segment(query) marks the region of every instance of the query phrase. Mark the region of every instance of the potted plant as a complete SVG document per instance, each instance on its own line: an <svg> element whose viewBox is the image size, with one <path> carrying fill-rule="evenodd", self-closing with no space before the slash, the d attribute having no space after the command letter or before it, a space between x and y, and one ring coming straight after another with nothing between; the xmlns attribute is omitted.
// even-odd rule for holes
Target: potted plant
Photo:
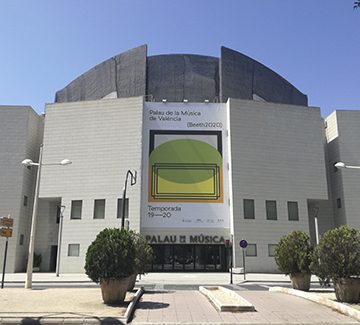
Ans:
<svg viewBox="0 0 360 325"><path fill-rule="evenodd" d="M135 257L135 272L130 278L128 289L130 292L134 287L136 282L136 278L138 274L144 274L151 269L151 265L153 261L154 257L153 250L151 246L147 242L139 233L132 232L133 239L135 243L136 252Z"/></svg>
<svg viewBox="0 0 360 325"><path fill-rule="evenodd" d="M318 245L315 249L311 266L314 273L323 281L330 279L333 281L337 301L353 303L360 302L360 231L343 224L343 226L327 231L321 238Z"/></svg>
<svg viewBox="0 0 360 325"><path fill-rule="evenodd" d="M309 237L304 231L294 231L291 233L281 238L275 250L275 260L279 270L287 275L290 275L293 288L305 291L309 291L310 287L311 273L310 268L311 258L313 250Z"/></svg>
<svg viewBox="0 0 360 325"><path fill-rule="evenodd" d="M135 273L135 257L136 251L132 233L129 230L113 228L111 229L107 228L100 232L95 239L87 249L85 267L85 272L95 283L100 283L103 299L106 304L118 304L124 301L128 285L129 276Z"/></svg>
<svg viewBox="0 0 360 325"><path fill-rule="evenodd" d="M41 254L34 253L33 262L33 271L35 272L39 272L40 270L40 266L42 261L42 257Z"/></svg>

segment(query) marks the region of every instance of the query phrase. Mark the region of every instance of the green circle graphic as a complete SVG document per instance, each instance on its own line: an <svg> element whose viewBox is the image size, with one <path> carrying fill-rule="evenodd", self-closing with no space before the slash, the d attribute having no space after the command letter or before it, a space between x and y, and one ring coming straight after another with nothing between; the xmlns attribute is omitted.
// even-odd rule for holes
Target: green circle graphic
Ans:
<svg viewBox="0 0 360 325"><path fill-rule="evenodd" d="M217 168L222 166L222 157L218 150L206 142L192 139L179 139L166 142L160 145L151 152L149 159L150 166L161 169L161 178L173 182L187 184L198 183L209 179L214 176L214 173L217 173Z"/></svg>

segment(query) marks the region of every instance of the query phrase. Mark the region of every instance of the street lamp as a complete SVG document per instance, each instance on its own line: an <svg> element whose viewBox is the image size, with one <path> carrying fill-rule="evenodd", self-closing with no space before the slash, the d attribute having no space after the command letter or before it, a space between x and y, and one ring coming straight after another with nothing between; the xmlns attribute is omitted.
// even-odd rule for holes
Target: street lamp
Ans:
<svg viewBox="0 0 360 325"><path fill-rule="evenodd" d="M338 162L334 164L335 167L339 169L360 169L360 166L348 165L347 165L343 162Z"/></svg>
<svg viewBox="0 0 360 325"><path fill-rule="evenodd" d="M125 221L125 208L127 185L128 177L130 174L131 178L131 186L135 185L137 180L137 171L135 170L133 175L132 171L128 170L126 174L125 182L123 190L122 200L121 219L121 229L124 229Z"/></svg>
<svg viewBox="0 0 360 325"><path fill-rule="evenodd" d="M47 165L67 165L72 163L69 159L65 159L58 163L45 163L47 164L42 163L43 149L43 145L40 145L39 161L37 164L30 159L26 159L21 162L25 166L38 166L34 199L32 216L30 236L28 256L27 269L27 275L25 283L25 288L30 289L32 288L32 282L33 262L34 248L35 240L36 220L37 216L39 193L39 187L41 174L41 170L42 166Z"/></svg>

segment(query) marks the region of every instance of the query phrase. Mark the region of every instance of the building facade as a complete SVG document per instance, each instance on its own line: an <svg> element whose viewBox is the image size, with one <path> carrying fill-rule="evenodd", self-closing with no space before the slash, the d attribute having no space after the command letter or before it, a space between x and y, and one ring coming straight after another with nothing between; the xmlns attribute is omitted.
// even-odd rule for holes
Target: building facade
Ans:
<svg viewBox="0 0 360 325"><path fill-rule="evenodd" d="M360 192L355 171L336 171L332 165L339 160L356 166L360 159L357 141L359 111L336 111L324 121L319 108L307 106L307 97L279 75L256 61L230 49L222 48L220 58L192 55L166 55L147 57L145 45L110 59L91 69L56 94L55 103L46 106L44 131L41 118L28 108L0 109L1 119L6 125L30 115L38 122L30 126L19 141L31 143L33 152L20 150L12 163L17 169L11 172L8 157L2 157L2 179L12 174L21 175L21 179L10 178L23 189L12 195L3 187L3 192L13 197L12 203L1 210L2 214L17 214L18 236L11 239L13 261L7 266L10 271L24 271L29 228L29 217L20 213L26 180L22 174L27 172L34 183L34 173L21 166L21 159L34 158L43 137L43 163L71 159L70 166L44 166L41 175L35 252L42 254L42 271L54 271L58 262L60 274L83 272L86 249L101 230L107 227L121 227L121 204L125 204L126 226L141 233L154 248L156 255L152 271L228 271L231 255L235 267L243 267L242 251L238 242L244 238L248 243L246 251L246 269L250 272L275 272L274 249L280 237L294 230L305 230L316 244L316 224L320 233L344 223L360 228L356 197ZM128 169L137 172L137 183L133 186L128 185L126 202L122 202L122 191ZM13 150L11 141L0 141L5 151ZM11 139L20 135L9 133L5 132ZM21 126L15 124L13 133Z"/></svg>

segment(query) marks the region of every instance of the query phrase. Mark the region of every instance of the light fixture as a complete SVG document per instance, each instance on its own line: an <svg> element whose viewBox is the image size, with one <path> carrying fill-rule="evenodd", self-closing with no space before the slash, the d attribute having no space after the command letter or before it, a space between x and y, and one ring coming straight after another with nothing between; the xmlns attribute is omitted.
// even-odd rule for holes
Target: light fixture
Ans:
<svg viewBox="0 0 360 325"><path fill-rule="evenodd" d="M183 99L184 104L185 103L188 103L188 99Z"/></svg>
<svg viewBox="0 0 360 325"><path fill-rule="evenodd" d="M348 165L343 162L338 162L334 164L335 167L339 169L360 169L360 166Z"/></svg>
<svg viewBox="0 0 360 325"><path fill-rule="evenodd" d="M209 103L209 99L205 99L204 102L205 103Z"/></svg>
<svg viewBox="0 0 360 325"><path fill-rule="evenodd" d="M164 103L168 102L167 101L167 99L163 98L162 101Z"/></svg>

